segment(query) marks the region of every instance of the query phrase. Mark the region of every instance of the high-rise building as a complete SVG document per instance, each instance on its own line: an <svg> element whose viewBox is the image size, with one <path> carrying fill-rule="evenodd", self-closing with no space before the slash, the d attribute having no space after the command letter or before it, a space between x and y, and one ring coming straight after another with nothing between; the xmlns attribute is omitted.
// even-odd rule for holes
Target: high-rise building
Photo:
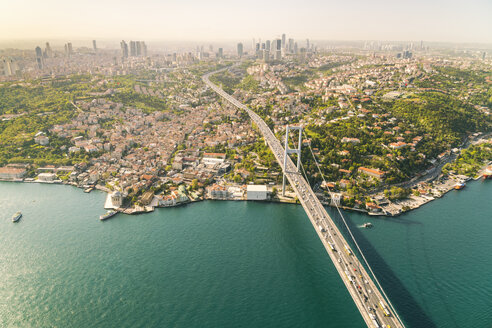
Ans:
<svg viewBox="0 0 492 328"><path fill-rule="evenodd" d="M142 56L142 41L136 41L136 55L138 56Z"/></svg>
<svg viewBox="0 0 492 328"><path fill-rule="evenodd" d="M286 34L282 34L281 44L281 48L285 48L286 44Z"/></svg>
<svg viewBox="0 0 492 328"><path fill-rule="evenodd" d="M15 72L17 71L15 62L10 58L6 58L2 60L3 68L3 74L6 76L11 76L17 73Z"/></svg>
<svg viewBox="0 0 492 328"><path fill-rule="evenodd" d="M292 38L288 40L288 52L291 53L294 51L294 38L293 40Z"/></svg>
<svg viewBox="0 0 492 328"><path fill-rule="evenodd" d="M309 39L306 39L306 49L309 50L310 48L310 46Z"/></svg>
<svg viewBox="0 0 492 328"><path fill-rule="evenodd" d="M242 58L243 54L243 45L242 43L238 43L237 46L237 53L239 58Z"/></svg>
<svg viewBox="0 0 492 328"><path fill-rule="evenodd" d="M120 42L121 52L121 56L123 59L128 58L128 47L127 43L123 40Z"/></svg>
<svg viewBox="0 0 492 328"><path fill-rule="evenodd" d="M66 56L70 58L72 56L73 52L73 50L72 43L68 42L70 43L65 44L65 52Z"/></svg>
<svg viewBox="0 0 492 328"><path fill-rule="evenodd" d="M147 57L147 47L144 41L141 41L141 48L142 56Z"/></svg>
<svg viewBox="0 0 492 328"><path fill-rule="evenodd" d="M218 58L223 58L223 48L218 48Z"/></svg>
<svg viewBox="0 0 492 328"><path fill-rule="evenodd" d="M92 40L93 49L96 54L97 50L96 40Z"/></svg>
<svg viewBox="0 0 492 328"><path fill-rule="evenodd" d="M274 40L274 47L275 53L274 51L275 56L275 60L281 60L282 56L281 50L282 48L282 40L280 39L276 39L278 40Z"/></svg>
<svg viewBox="0 0 492 328"><path fill-rule="evenodd" d="M266 44L265 49L269 51L271 50L271 41L269 40L267 40L265 44L265 46Z"/></svg>
<svg viewBox="0 0 492 328"><path fill-rule="evenodd" d="M50 42L46 42L45 46L45 50L44 57L48 58L52 58L53 56L52 50L49 43Z"/></svg>
<svg viewBox="0 0 492 328"><path fill-rule="evenodd" d="M130 41L130 56L135 57L137 55L136 42L134 41Z"/></svg>
<svg viewBox="0 0 492 328"><path fill-rule="evenodd" d="M36 58L36 62L39 69L43 69L44 67L44 60L43 53L40 47L38 45L35 49Z"/></svg>
<svg viewBox="0 0 492 328"><path fill-rule="evenodd" d="M267 62L270 60L270 51L265 49L264 51L263 49L263 59L266 63Z"/></svg>

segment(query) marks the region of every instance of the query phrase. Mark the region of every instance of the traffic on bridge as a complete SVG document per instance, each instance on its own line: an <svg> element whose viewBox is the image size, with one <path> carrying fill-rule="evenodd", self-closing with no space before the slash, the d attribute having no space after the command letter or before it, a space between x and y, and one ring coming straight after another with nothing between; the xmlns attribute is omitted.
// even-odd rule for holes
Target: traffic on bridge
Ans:
<svg viewBox="0 0 492 328"><path fill-rule="evenodd" d="M367 262L365 262L380 288L378 289L366 270L314 193L307 181L298 173L296 167L288 155L285 159L286 167L284 167L285 150L279 141L260 116L255 113L209 80L210 75L229 69L225 68L220 70L206 74L202 78L206 84L222 97L235 106L245 111L257 126L273 153L306 212L311 222L355 303L368 327L390 327L395 328L404 326L387 297L383 297L384 292ZM363 256L359 248L359 253Z"/></svg>

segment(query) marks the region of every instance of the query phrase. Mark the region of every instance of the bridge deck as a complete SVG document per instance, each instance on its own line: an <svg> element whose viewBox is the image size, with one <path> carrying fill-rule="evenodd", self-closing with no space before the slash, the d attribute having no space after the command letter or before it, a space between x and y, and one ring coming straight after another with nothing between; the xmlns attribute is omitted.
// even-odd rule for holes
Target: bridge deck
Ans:
<svg viewBox="0 0 492 328"><path fill-rule="evenodd" d="M375 284L346 241L341 233L304 178L296 173L287 173L286 176L299 199L319 237L368 327L404 327L387 304L382 294ZM235 106L247 112L251 119L258 127L281 167L284 172L296 172L296 167L289 156L287 160L287 168L284 167L284 149L280 142L262 119L262 118L210 81L208 76L227 69L227 67L218 71L203 75L203 81L221 96Z"/></svg>

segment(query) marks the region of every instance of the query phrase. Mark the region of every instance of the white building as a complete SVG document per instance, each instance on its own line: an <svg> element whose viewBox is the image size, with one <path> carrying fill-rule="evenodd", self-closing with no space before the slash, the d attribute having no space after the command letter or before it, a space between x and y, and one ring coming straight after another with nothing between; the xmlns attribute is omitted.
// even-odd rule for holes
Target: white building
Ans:
<svg viewBox="0 0 492 328"><path fill-rule="evenodd" d="M47 136L43 135L39 135L34 138L35 143L39 144L40 145L48 145L49 143L49 138Z"/></svg>
<svg viewBox="0 0 492 328"><path fill-rule="evenodd" d="M122 204L123 199L122 195L119 191L115 191L115 192L111 194L111 199L112 205L116 208L120 207Z"/></svg>
<svg viewBox="0 0 492 328"><path fill-rule="evenodd" d="M268 192L267 187L266 185L248 185L247 188L247 200L266 200L268 196Z"/></svg>
<svg viewBox="0 0 492 328"><path fill-rule="evenodd" d="M44 182L53 182L56 178L56 174L54 173L40 173L38 176L38 180Z"/></svg>

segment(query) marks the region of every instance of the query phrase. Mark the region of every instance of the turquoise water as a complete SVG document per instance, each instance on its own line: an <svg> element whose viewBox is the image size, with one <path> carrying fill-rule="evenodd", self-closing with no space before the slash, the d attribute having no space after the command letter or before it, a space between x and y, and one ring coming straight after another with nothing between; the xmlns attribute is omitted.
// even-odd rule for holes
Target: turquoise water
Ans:
<svg viewBox="0 0 492 328"><path fill-rule="evenodd" d="M243 202L202 202L179 208L161 209L151 214L135 216L119 215L105 222L99 221L105 194L96 191L89 194L68 186L9 183L0 183L0 327L363 327L364 323L301 207L293 205ZM490 234L492 230L492 182L472 182L463 191L450 193L443 198L399 218L379 219L351 213L347 215L369 260L398 311L409 327L492 327L492 255ZM18 224L10 223L10 216L20 209L25 215ZM374 229L369 230L356 227L367 221L374 222Z"/></svg>

